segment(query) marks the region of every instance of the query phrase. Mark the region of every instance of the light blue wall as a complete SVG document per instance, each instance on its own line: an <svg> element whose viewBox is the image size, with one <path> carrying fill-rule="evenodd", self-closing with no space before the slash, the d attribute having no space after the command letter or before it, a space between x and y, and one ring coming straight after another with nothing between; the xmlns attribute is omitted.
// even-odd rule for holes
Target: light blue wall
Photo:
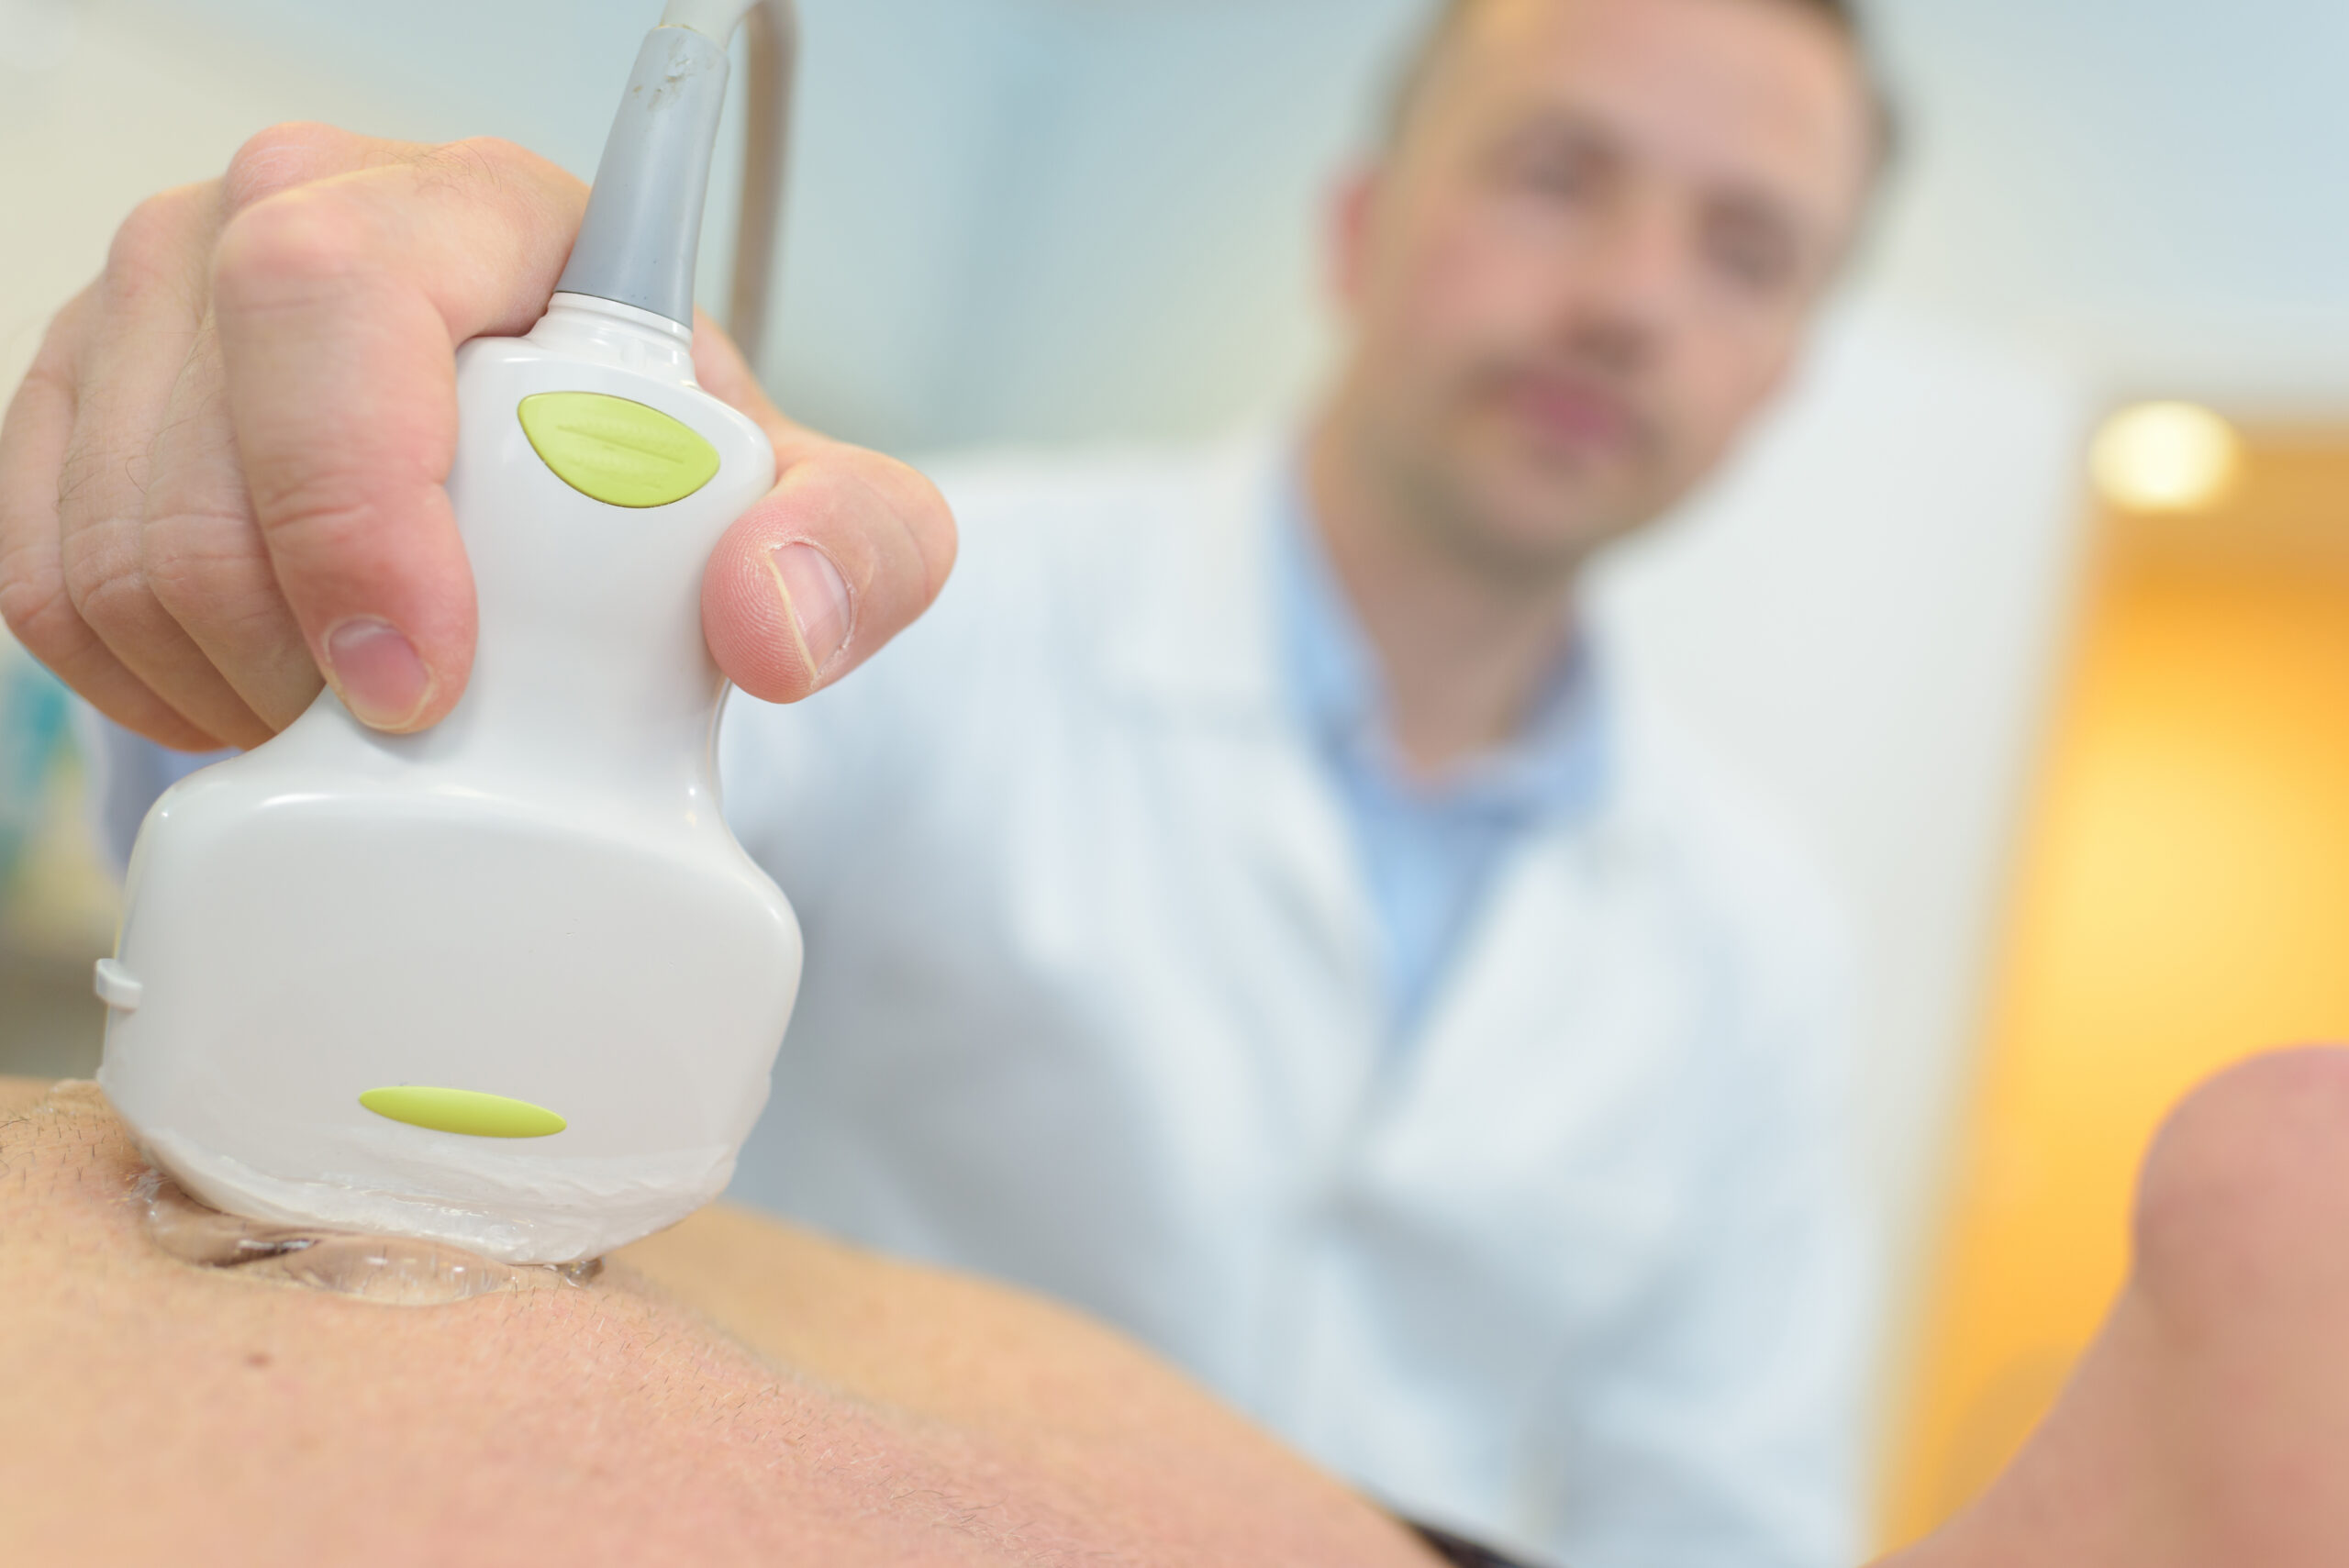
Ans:
<svg viewBox="0 0 2349 1568"><path fill-rule="evenodd" d="M2314 0L1879 0L1889 44L1920 125L1912 193L1881 268L1888 289L1939 314L2055 347L2090 368L2113 393L2201 395L2254 413L2349 415L2349 202L2341 198L2349 153L2349 5Z"/></svg>
<svg viewBox="0 0 2349 1568"><path fill-rule="evenodd" d="M1423 8L1421 0L1290 0L1273 2L1176 5L1043 5L1014 7L1003 79L1008 135L969 279L967 330L945 399L959 428L987 437L1209 430L1243 409L1294 394L1320 360L1319 224L1328 186L1352 153L1397 42Z"/></svg>
<svg viewBox="0 0 2349 1568"><path fill-rule="evenodd" d="M848 434L885 445L927 444L957 435L953 410L938 396L965 332L965 293L986 228L986 195L1002 165L1010 128L999 84L1012 42L986 0L812 0L805 7L806 45L791 222L783 267L785 308L765 368L797 412ZM300 0L186 0L189 7L315 71L365 84L371 98L400 106L399 123L357 128L426 140L484 134L506 136L590 177L638 39L660 11L650 0L421 0L390 8L321 6ZM716 178L703 261L704 303L722 298L738 157L730 126Z"/></svg>
<svg viewBox="0 0 2349 1568"><path fill-rule="evenodd" d="M1197 431L1296 390L1317 363L1317 202L1395 48L1427 0L806 0L810 58L785 330L770 370L803 408L865 439L921 446L964 438ZM1866 284L1938 317L2062 352L2115 391L2198 394L2252 409L2324 413L2349 407L2349 205L2334 195L2349 152L2349 6L2321 0L1879 0L1876 9L1915 130L1913 154ZM182 0L180 4L409 107L403 134L504 133L590 172L608 104L652 0L420 0L386 9L288 0Z"/></svg>
<svg viewBox="0 0 2349 1568"><path fill-rule="evenodd" d="M1182 6L1013 0L805 0L807 55L783 321L765 362L772 383L807 417L872 442L921 448L980 439L1172 434L1210 430L1304 383L1318 360L1317 232L1321 193L1350 146L1365 91L1423 0L1197 0ZM411 108L404 124L366 128L426 139L496 133L528 144L584 174L592 173L611 98L653 7L639 0L514 0L494 6L427 0L381 12L278 0L190 0L217 23ZM718 195L705 260L705 299L721 288L731 195ZM731 193L730 154L718 185Z"/></svg>

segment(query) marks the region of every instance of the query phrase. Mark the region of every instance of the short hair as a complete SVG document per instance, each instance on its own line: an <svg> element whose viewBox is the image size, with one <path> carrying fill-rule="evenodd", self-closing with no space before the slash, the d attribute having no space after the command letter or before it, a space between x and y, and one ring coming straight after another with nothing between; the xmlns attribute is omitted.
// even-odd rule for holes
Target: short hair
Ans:
<svg viewBox="0 0 2349 1568"><path fill-rule="evenodd" d="M1875 119L1879 169L1893 162L1901 140L1900 117L1874 50L1872 37L1858 0L1752 0L1755 2L1789 6L1826 22L1848 42L1857 61ZM1441 0L1431 21L1410 53L1406 56L1391 94L1385 133L1389 146L1399 140L1427 86L1470 17L1485 0Z"/></svg>

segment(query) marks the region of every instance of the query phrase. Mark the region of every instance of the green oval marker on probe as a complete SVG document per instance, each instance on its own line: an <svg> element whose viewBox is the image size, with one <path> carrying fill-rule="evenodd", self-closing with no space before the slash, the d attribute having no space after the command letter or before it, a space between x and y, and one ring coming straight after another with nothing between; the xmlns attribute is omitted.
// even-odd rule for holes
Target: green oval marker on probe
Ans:
<svg viewBox="0 0 2349 1568"><path fill-rule="evenodd" d="M550 1136L565 1130L568 1122L555 1112L521 1100L478 1092L448 1088L405 1085L374 1089L361 1095L360 1105L379 1116L411 1126L472 1137L503 1139L531 1139Z"/></svg>

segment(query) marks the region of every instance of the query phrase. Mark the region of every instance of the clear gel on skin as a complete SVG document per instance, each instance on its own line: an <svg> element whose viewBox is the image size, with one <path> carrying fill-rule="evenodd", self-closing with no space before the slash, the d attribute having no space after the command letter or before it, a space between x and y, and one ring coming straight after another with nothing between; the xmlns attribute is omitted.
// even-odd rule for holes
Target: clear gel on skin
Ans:
<svg viewBox="0 0 2349 1568"><path fill-rule="evenodd" d="M423 1307L449 1305L485 1296L573 1288L591 1283L603 1271L600 1259L559 1267L507 1265L442 1243L239 1218L198 1204L161 1174L149 1170L135 1184L149 1236L168 1255L191 1264L235 1271L242 1277L271 1281L389 1306Z"/></svg>

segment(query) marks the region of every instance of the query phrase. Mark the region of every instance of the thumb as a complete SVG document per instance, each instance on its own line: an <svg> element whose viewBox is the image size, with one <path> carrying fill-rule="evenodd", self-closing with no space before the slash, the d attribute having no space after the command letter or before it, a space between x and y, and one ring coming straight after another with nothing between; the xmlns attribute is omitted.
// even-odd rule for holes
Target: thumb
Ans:
<svg viewBox="0 0 2349 1568"><path fill-rule="evenodd" d="M937 488L913 468L881 454L820 437L785 417L765 397L729 339L704 318L696 332L696 369L706 387L760 423L774 446L779 473L775 487L730 528L714 551L703 586L704 629L710 650L730 680L754 696L772 702L798 701L853 671L928 609L942 588L956 556L956 529L951 512Z"/></svg>

